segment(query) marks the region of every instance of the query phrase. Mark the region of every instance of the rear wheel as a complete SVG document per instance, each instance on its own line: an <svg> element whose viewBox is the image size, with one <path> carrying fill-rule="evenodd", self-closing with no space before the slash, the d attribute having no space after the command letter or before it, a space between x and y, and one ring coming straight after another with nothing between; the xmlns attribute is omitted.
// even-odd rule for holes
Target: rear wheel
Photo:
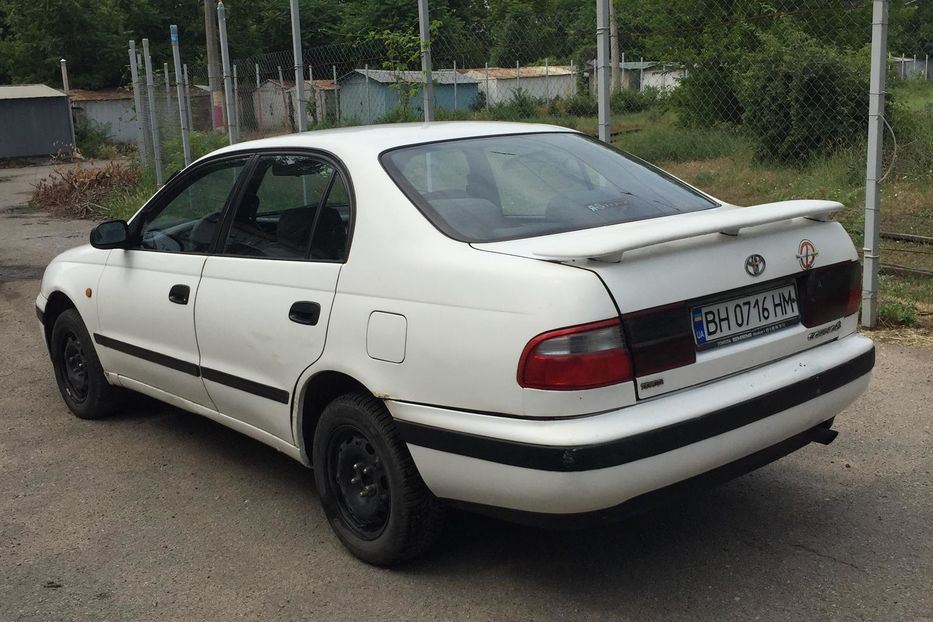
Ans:
<svg viewBox="0 0 933 622"><path fill-rule="evenodd" d="M337 536L354 555L371 564L388 566L413 558L426 550L436 541L443 523L444 509L423 482L404 443L399 439L390 415L381 401L365 394L348 394L337 398L324 409L315 433L312 452L316 483L325 512Z"/></svg>
<svg viewBox="0 0 933 622"><path fill-rule="evenodd" d="M113 413L121 405L123 392L107 382L89 334L77 311L69 308L58 316L52 330L50 345L50 352L57 384L64 401L71 411L77 416L84 419L98 419Z"/></svg>

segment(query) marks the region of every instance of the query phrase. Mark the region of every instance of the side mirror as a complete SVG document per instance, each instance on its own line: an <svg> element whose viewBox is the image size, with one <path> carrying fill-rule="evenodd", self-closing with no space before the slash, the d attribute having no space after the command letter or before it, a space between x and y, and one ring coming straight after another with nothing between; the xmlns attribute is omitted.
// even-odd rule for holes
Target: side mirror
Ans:
<svg viewBox="0 0 933 622"><path fill-rule="evenodd" d="M90 244L95 248L102 249L125 248L128 246L129 238L129 231L127 223L122 220L109 220L98 225L90 232Z"/></svg>

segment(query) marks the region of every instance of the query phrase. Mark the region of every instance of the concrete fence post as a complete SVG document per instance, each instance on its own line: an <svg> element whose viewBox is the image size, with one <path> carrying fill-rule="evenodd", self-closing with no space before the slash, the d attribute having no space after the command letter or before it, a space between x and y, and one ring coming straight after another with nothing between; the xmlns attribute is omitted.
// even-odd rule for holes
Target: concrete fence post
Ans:
<svg viewBox="0 0 933 622"><path fill-rule="evenodd" d="M155 92L155 86L149 49L149 41L146 37L142 39L144 64L146 75L146 79L148 106L147 114L149 121L155 173L157 186L161 187L164 183L164 176L159 139L158 124L156 115Z"/></svg>
<svg viewBox="0 0 933 622"><path fill-rule="evenodd" d="M141 88L139 80L136 49L135 48L135 40L130 40L128 49L134 104L136 115L137 137L137 145L139 154L140 162L143 167L147 166L149 162L149 147L147 137L147 127L145 124L145 115L142 100Z"/></svg>
<svg viewBox="0 0 933 622"><path fill-rule="evenodd" d="M610 76L609 60L610 52L609 13L608 0L597 0L597 68L596 72L598 115L598 139L604 142L610 143Z"/></svg>
<svg viewBox="0 0 933 622"><path fill-rule="evenodd" d="M297 107L296 114L297 128L299 132L306 131L307 127L306 100L304 85L304 77L303 58L301 42L299 7L298 0L290 0L291 23L293 50L294 69Z"/></svg>
<svg viewBox="0 0 933 622"><path fill-rule="evenodd" d="M428 0L418 0L419 24L419 29L421 49L421 58L423 77L423 113L425 122L430 122L434 120L434 109L433 86L431 55L430 26Z"/></svg>
<svg viewBox="0 0 933 622"><path fill-rule="evenodd" d="M880 180L882 173L883 140L887 59L888 0L873 0L873 9L869 106L869 120L866 180L865 217L863 259L863 285L861 322L864 327L874 327L877 322L877 294L880 257Z"/></svg>
<svg viewBox="0 0 933 622"><path fill-rule="evenodd" d="M230 64L228 41L226 23L226 11L223 2L218 2L217 7L218 28L222 65L226 110L226 117L229 144L233 144L238 142L239 138L236 132L236 124L232 121L232 117L235 113L235 107L232 76Z"/></svg>
<svg viewBox="0 0 933 622"><path fill-rule="evenodd" d="M187 111L186 110L180 54L178 32L177 24L170 25L170 37L172 49L175 74L181 133L185 166L191 165L191 152Z"/></svg>

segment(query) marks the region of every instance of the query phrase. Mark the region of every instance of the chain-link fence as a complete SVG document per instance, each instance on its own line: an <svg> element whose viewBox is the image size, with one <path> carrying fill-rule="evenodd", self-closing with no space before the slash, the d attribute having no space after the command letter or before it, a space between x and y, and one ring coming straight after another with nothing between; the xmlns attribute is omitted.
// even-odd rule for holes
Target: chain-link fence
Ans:
<svg viewBox="0 0 933 622"><path fill-rule="evenodd" d="M653 162L726 201L742 205L799 197L836 199L851 207L842 219L861 244L868 146L873 4L870 0L632 0L611 3L606 79L609 83L609 139L620 148ZM368 32L302 51L303 97L297 93L294 54L289 50L230 61L231 111L225 102L222 69L190 64L187 82L182 75L195 156L226 143L228 119L240 141L297 131L300 114L309 129L424 119L422 49L417 19L406 29ZM450 19L430 29L432 107L435 120L474 119L555 123L597 136L599 67L595 2L579 6L518 2L485 4L486 18L454 29ZM883 118L884 144L881 224L883 261L891 270L933 271L933 166L933 10L926 3L896 0L889 5L886 108ZM152 101L162 167L166 174L182 166L181 114L171 66L156 64L151 90L140 78L142 102ZM229 15L227 19L249 19L248 15Z"/></svg>

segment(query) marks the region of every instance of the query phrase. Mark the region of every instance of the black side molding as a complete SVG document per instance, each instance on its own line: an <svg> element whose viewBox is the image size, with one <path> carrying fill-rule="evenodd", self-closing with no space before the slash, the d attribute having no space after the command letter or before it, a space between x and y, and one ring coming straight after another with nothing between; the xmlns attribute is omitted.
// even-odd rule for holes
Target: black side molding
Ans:
<svg viewBox="0 0 933 622"><path fill-rule="evenodd" d="M43 310L38 307L38 305L36 305L35 310L36 315L40 323L44 325L45 324L44 319L44 314Z"/></svg>
<svg viewBox="0 0 933 622"><path fill-rule="evenodd" d="M289 404L291 395L288 391L222 372L214 369L204 368L192 363L95 333L94 337L96 344L115 350L194 376L200 376L208 380L284 404Z"/></svg>
<svg viewBox="0 0 933 622"><path fill-rule="evenodd" d="M201 374L204 379L208 380L268 399L281 403L286 404L290 403L290 394L288 391L242 378L216 370L201 367Z"/></svg>
<svg viewBox="0 0 933 622"><path fill-rule="evenodd" d="M830 427L834 423L831 419L823 423L774 445L712 470L635 497L613 507L597 511L573 514L550 514L524 511L444 499L445 503L469 511L508 521L536 527L565 530L590 528L609 524L626 519L698 494L764 466L825 437L827 432L836 434Z"/></svg>
<svg viewBox="0 0 933 622"><path fill-rule="evenodd" d="M199 366L197 364L182 360L105 336L95 333L94 338L95 342L100 345L154 363L170 368L195 377L200 376Z"/></svg>
<svg viewBox="0 0 933 622"><path fill-rule="evenodd" d="M703 440L717 436L792 408L843 386L866 374L874 367L875 352L874 348L836 367L776 390L696 418L603 443L579 446L546 446L462 433L399 420L395 422L402 439L409 444L498 463L545 471L584 471L616 466L672 451Z"/></svg>

